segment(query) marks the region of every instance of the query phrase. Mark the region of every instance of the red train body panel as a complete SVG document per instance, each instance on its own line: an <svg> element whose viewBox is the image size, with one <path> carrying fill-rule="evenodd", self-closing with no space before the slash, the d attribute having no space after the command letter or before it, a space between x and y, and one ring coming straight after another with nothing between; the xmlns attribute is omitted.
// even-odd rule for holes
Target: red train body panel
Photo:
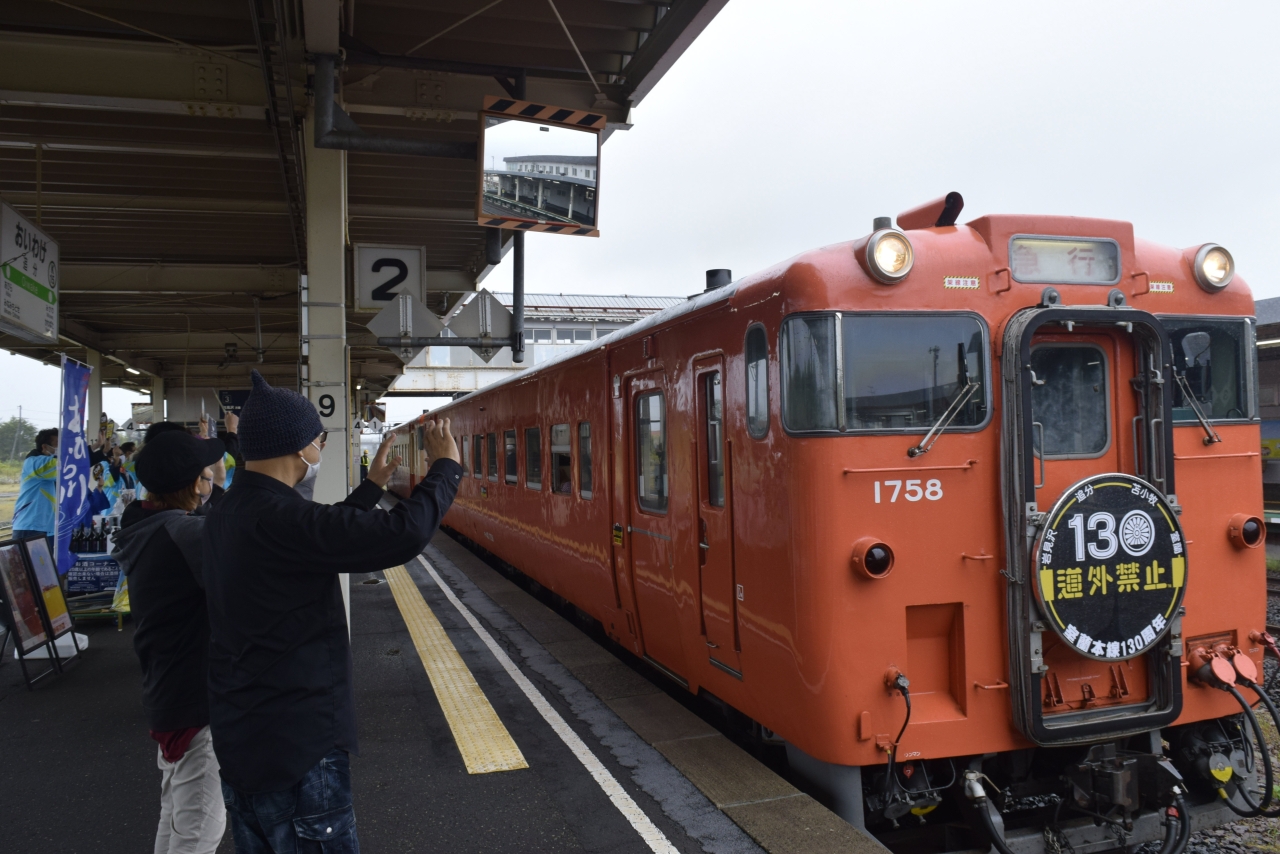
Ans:
<svg viewBox="0 0 1280 854"><path fill-rule="evenodd" d="M1063 217L989 216L964 225L908 229L914 263L901 283L883 284L868 266L868 239L819 248L655 316L572 354L439 409L466 448L466 473L446 523L595 617L610 636L687 687L712 693L822 764L881 768L904 717L904 702L884 681L895 669L911 677L912 718L895 756L898 762L1023 751L1039 744L1085 745L1131 735L1117 719L1160 705L1169 689L1182 695L1155 730L1229 717L1240 710L1230 695L1187 680L1192 640L1226 642L1260 665L1263 650L1249 635L1265 627L1265 556L1229 533L1232 517L1262 512L1249 287L1237 276L1218 293L1197 286L1194 253L1137 241L1128 223ZM1157 652L1105 661L1086 657L1050 630L1034 636L1037 673L1021 674L1016 658L1015 551L1028 548L1009 501L1021 482L1041 513L1081 480L1108 471L1175 486L1188 567L1173 683L1161 687ZM1026 281L1026 245L1056 264L1064 257L1058 244L1018 242L1020 235L1092 240L1117 249L1114 285L1055 284L1056 305L1044 281ZM1151 315L1168 341L1170 387L1177 385L1178 348L1186 349L1183 377L1215 375L1205 399L1217 407L1232 393L1239 407L1201 426L1185 393L1162 386L1144 347L1154 347ZM1027 443L1032 452L1019 466L1008 408L1018 393L1038 407ZM1086 321L1048 320L1024 339L1031 362L1014 371L1017 320L1039 310L1046 319L1083 311ZM978 388L926 453L908 455L969 383ZM889 546L893 569L878 574L850 564L860 540ZM876 385L927 371L932 353L933 374L915 398ZM1171 395L1172 427L1144 403L1144 394ZM1019 713L1014 696L1022 683L1036 686ZM894 343L934 335L933 349ZM396 486L403 491L422 473L405 469ZM1206 428L1222 440L1206 445Z"/></svg>

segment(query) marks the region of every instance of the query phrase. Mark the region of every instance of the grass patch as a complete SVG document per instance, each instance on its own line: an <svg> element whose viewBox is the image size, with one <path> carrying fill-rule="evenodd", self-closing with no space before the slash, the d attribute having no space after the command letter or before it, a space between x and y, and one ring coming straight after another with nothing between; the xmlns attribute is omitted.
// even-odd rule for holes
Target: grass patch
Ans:
<svg viewBox="0 0 1280 854"><path fill-rule="evenodd" d="M1266 568L1268 572L1280 573L1280 559L1276 558L1266 558Z"/></svg>
<svg viewBox="0 0 1280 854"><path fill-rule="evenodd" d="M12 495L7 495L0 497L0 524L7 524L11 523L17 496L15 487ZM3 487L7 490L10 487Z"/></svg>
<svg viewBox="0 0 1280 854"><path fill-rule="evenodd" d="M20 459L15 461L0 461L0 492L6 492L11 490L3 488L9 485L17 486L20 481L22 462Z"/></svg>

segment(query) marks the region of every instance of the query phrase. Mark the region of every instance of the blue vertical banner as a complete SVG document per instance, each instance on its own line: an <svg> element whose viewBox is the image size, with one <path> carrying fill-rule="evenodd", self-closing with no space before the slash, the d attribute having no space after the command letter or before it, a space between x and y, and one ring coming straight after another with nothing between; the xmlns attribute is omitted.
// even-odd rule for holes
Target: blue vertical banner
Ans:
<svg viewBox="0 0 1280 854"><path fill-rule="evenodd" d="M90 455L86 437L87 393L92 369L63 355L60 427L58 449L58 483L55 544L58 574L65 575L76 562L70 550L72 534L91 511L89 491L92 487L90 472Z"/></svg>

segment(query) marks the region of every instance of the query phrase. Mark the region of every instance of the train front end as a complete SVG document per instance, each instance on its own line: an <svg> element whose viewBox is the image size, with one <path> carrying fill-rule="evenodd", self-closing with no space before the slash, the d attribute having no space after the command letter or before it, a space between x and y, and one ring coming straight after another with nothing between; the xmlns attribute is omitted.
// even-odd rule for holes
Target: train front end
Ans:
<svg viewBox="0 0 1280 854"><path fill-rule="evenodd" d="M830 688L858 698L838 734L790 741L792 766L822 784L835 766L860 765L861 802L841 811L902 851L993 845L998 851L1105 851L1164 839L1166 852L1181 850L1193 828L1280 810L1257 719L1266 625L1260 449L1252 298L1227 251L1211 243L1179 251L1135 240L1128 223L1059 217L989 216L958 227L942 199L855 243L849 260L818 252L787 274L813 301L795 300L780 330L781 413L800 470L819 473L845 496L839 503L793 491L796 511L819 523L838 514L850 536L836 547L815 537L796 544L795 566L840 566L823 580L849 598L810 602L810 624L831 650L860 662L856 673Z"/></svg>

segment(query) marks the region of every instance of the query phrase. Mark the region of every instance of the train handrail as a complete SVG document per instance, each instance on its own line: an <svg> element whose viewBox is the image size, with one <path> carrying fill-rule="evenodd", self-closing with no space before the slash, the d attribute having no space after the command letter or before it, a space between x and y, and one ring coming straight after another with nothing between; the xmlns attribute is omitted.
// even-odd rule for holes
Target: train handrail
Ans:
<svg viewBox="0 0 1280 854"><path fill-rule="evenodd" d="M918 466L908 466L877 468L847 468L843 469L843 474L892 472L905 471L930 471L953 470L968 470L978 463L979 459L969 459L966 463L954 465Z"/></svg>

